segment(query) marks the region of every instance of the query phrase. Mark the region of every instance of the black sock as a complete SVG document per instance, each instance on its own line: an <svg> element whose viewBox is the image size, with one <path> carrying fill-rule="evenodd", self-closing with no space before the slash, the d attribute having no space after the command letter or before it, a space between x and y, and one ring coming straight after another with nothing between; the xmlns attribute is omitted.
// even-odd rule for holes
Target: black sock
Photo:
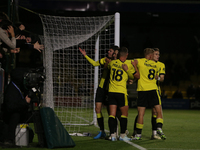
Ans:
<svg viewBox="0 0 200 150"><path fill-rule="evenodd" d="M152 130L157 130L156 117L153 117L152 115L151 122L152 126Z"/></svg>
<svg viewBox="0 0 200 150"><path fill-rule="evenodd" d="M108 122L109 124L110 134L113 134L115 132L116 122L115 117L110 115L109 118Z"/></svg>
<svg viewBox="0 0 200 150"><path fill-rule="evenodd" d="M102 118L97 118L97 121L100 128L100 130L104 131L104 117L100 117Z"/></svg>
<svg viewBox="0 0 200 150"><path fill-rule="evenodd" d="M118 122L117 118L115 116L115 120L116 124L115 122L116 125L114 129L115 132L117 132L117 128Z"/></svg>
<svg viewBox="0 0 200 150"><path fill-rule="evenodd" d="M161 128L162 129L163 124L161 123L157 123L157 128Z"/></svg>
<svg viewBox="0 0 200 150"><path fill-rule="evenodd" d="M121 133L125 133L125 132L127 128L127 118L121 117L120 124L121 129Z"/></svg>

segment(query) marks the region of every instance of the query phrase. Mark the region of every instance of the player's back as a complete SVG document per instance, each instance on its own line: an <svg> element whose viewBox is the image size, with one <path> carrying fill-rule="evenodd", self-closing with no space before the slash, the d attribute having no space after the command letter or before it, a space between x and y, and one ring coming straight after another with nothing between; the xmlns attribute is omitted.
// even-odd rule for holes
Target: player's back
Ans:
<svg viewBox="0 0 200 150"><path fill-rule="evenodd" d="M155 77L158 72L158 68L156 64L157 63L151 60L149 60L145 58L139 58L141 59L136 59L138 60L138 64L137 65L140 75L140 79L138 80L137 91L143 91L156 90L157 88L156 80Z"/></svg>
<svg viewBox="0 0 200 150"><path fill-rule="evenodd" d="M108 68L110 69L109 92L111 92L122 93L127 94L127 91L126 84L129 77L126 71L123 70L122 65L123 64L127 64L128 68L128 71L132 73L129 74L134 74L135 71L132 65L128 62L127 61L123 62L118 59L116 60L114 60L109 63Z"/></svg>

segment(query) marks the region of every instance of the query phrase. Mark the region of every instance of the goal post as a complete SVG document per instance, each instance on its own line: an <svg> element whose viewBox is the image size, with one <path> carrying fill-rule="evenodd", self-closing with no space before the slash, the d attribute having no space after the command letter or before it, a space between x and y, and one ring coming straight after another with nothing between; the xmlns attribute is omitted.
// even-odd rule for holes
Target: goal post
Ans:
<svg viewBox="0 0 200 150"><path fill-rule="evenodd" d="M44 64L46 75L46 79L44 84L43 99L43 106L49 107L53 108L55 112L58 116L62 123L67 128L69 132L81 132L81 126L96 124L96 120L95 105L94 101L96 92L101 76L101 67L93 67L80 52L78 48L80 47L85 50L87 55L94 60L98 60L106 56L108 50L111 45L115 45L119 46L120 40L120 14L116 13L115 15L86 17L71 17L55 16L40 14L39 15L42 21L43 27L43 34L44 32L43 40L45 48L44 53Z"/></svg>
<svg viewBox="0 0 200 150"><path fill-rule="evenodd" d="M115 30L114 39L114 43L115 45L120 46L120 15L119 13L115 13L115 22L114 20L115 25L114 32ZM95 48L96 52L95 53L95 61L98 61L100 59L99 56L99 34L97 37ZM95 67L95 71L94 75L95 73L94 84L94 93L96 93L97 87L98 89L98 69L99 68ZM95 110L95 104L94 102L93 116L93 120L95 125L97 125L97 118ZM95 94L94 95L94 100L95 98Z"/></svg>
<svg viewBox="0 0 200 150"><path fill-rule="evenodd" d="M98 74L98 69L100 68L96 67L95 66L94 75L95 75L94 80L94 100L95 100L97 88L98 88L98 79L99 75ZM98 61L99 59L99 35L97 35L97 39L95 45L95 61ZM94 102L93 106L94 104L93 109L94 107L93 112L93 117L94 125L97 125L97 118L95 110L95 104Z"/></svg>
<svg viewBox="0 0 200 150"><path fill-rule="evenodd" d="M120 14L119 13L115 13L115 40L114 44L118 46L120 46Z"/></svg>

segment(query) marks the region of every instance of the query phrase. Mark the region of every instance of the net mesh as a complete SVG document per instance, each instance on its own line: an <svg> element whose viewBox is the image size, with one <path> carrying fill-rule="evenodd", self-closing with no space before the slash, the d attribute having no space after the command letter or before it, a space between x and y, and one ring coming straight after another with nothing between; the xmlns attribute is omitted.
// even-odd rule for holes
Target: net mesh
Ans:
<svg viewBox="0 0 200 150"><path fill-rule="evenodd" d="M96 77L94 73L94 68L85 58L79 51L78 47L85 49L88 56L93 59L95 58L95 44L98 36L99 38L99 59L105 57L108 50L110 46L114 44L114 15L93 17L66 17L45 15L39 14L43 24L44 38L45 51L44 58L44 64L46 75L46 77L43 95L43 106L52 107L65 127L67 127L69 132L81 132L81 125L90 125L94 123L93 115L94 111L94 97L95 93L94 86L94 82L95 78L100 79L102 69L98 68L99 73Z"/></svg>

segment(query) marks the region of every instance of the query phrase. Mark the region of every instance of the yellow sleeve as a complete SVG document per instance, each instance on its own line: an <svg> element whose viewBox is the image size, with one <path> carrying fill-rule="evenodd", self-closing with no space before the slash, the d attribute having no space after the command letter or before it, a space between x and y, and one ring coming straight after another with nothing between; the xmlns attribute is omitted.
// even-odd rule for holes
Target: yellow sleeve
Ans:
<svg viewBox="0 0 200 150"><path fill-rule="evenodd" d="M138 59L134 59L138 61L137 66L138 68L139 64L139 63L141 59L140 59L136 58ZM133 59L133 61L134 61L134 60Z"/></svg>
<svg viewBox="0 0 200 150"><path fill-rule="evenodd" d="M159 75L165 75L165 64L160 62Z"/></svg>
<svg viewBox="0 0 200 150"><path fill-rule="evenodd" d="M127 66L129 67L127 71L127 72L129 79L133 79L132 80L134 79L134 75L136 72L133 66L131 65Z"/></svg>
<svg viewBox="0 0 200 150"><path fill-rule="evenodd" d="M101 64L99 65L103 65L106 64L106 57L105 57L101 59L100 59L99 63Z"/></svg>
<svg viewBox="0 0 200 150"><path fill-rule="evenodd" d="M85 57L89 62L90 63L94 66L100 66L99 60L97 61L95 61L86 55L85 56Z"/></svg>

